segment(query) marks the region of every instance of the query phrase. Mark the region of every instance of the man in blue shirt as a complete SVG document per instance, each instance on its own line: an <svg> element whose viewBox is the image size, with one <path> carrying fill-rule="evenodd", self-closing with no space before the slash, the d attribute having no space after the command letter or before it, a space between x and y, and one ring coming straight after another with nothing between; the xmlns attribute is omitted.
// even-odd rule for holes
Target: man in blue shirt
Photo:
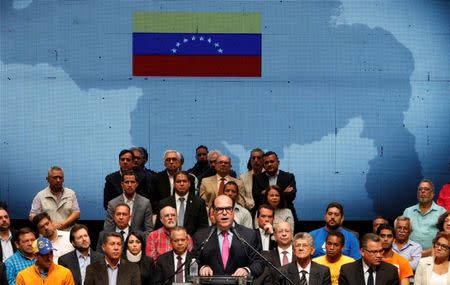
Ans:
<svg viewBox="0 0 450 285"><path fill-rule="evenodd" d="M9 285L16 285L16 277L19 272L24 269L31 266L35 263L35 257L32 245L36 238L34 232L29 228L23 228L18 231L15 242L18 249L15 254L10 257L6 260L4 265L6 270L6 274Z"/></svg>
<svg viewBox="0 0 450 285"><path fill-rule="evenodd" d="M349 256L355 259L359 259L361 257L359 247L359 243L354 233L342 228L341 226L344 219L344 211L343 207L340 203L336 202L332 202L327 206L324 218L325 220L325 226L310 232L311 235L314 239L314 245L315 251L313 257L322 256L326 254L325 243L326 245L326 239L328 232L335 231L339 231L344 235L345 239L344 247L342 251L342 254Z"/></svg>

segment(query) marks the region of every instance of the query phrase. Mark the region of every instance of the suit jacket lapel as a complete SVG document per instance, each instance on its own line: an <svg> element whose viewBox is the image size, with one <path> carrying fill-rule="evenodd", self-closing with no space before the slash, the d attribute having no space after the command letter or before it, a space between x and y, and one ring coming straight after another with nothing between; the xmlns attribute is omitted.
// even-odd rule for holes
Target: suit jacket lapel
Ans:
<svg viewBox="0 0 450 285"><path fill-rule="evenodd" d="M101 263L100 261L97 265L98 279L100 284L108 284L108 276L106 263L104 259L101 259Z"/></svg>
<svg viewBox="0 0 450 285"><path fill-rule="evenodd" d="M79 261L77 256L76 251L73 251L72 256L71 254L72 263L75 265L73 269L73 276L75 280L75 281L79 281L80 284L81 282L81 274L79 265ZM91 257L91 263L93 263L92 258L92 254Z"/></svg>
<svg viewBox="0 0 450 285"><path fill-rule="evenodd" d="M280 257L279 252L277 247L275 250L271 251L272 256L274 261L274 264L276 267L280 267L281 265Z"/></svg>
<svg viewBox="0 0 450 285"><path fill-rule="evenodd" d="M187 224L188 220L187 220L188 218L191 214L192 208L193 198L191 194L188 194L185 206L184 222L184 224Z"/></svg>
<svg viewBox="0 0 450 285"><path fill-rule="evenodd" d="M358 266L356 271L355 274L355 280L362 284L365 284L365 282L363 268L362 259L361 259L357 262L359 262L359 266ZM376 284L378 284L378 280L377 279Z"/></svg>
<svg viewBox="0 0 450 285"><path fill-rule="evenodd" d="M292 262L288 265L287 270L288 274L287 275L294 283L295 284L300 284L300 277L298 272L298 268L297 267L296 262ZM286 284L288 284L287 282ZM311 282L311 279L310 280Z"/></svg>

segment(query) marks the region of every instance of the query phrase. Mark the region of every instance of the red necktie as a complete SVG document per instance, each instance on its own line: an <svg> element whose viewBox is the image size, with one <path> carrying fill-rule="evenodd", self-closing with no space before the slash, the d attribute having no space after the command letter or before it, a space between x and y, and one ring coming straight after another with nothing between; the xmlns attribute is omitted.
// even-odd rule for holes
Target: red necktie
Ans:
<svg viewBox="0 0 450 285"><path fill-rule="evenodd" d="M225 182L225 178L222 177L220 180L219 191L218 190L218 195L223 195L224 186Z"/></svg>
<svg viewBox="0 0 450 285"><path fill-rule="evenodd" d="M224 267L225 269L226 267L229 255L229 247L228 233L227 231L223 231L222 233L223 237L222 248L222 259Z"/></svg>

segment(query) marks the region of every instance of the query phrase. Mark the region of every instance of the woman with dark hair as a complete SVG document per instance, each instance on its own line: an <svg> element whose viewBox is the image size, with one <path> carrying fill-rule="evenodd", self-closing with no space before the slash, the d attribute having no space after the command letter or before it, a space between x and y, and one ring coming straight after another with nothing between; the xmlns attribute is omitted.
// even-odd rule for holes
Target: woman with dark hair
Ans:
<svg viewBox="0 0 450 285"><path fill-rule="evenodd" d="M144 238L141 233L138 233L133 231L129 233L129 234L125 242L126 250L124 254L124 258L129 261L137 263L140 269L142 285L147 284L145 285L153 283L154 274L154 270L155 264L152 257L145 256L145 248Z"/></svg>
<svg viewBox="0 0 450 285"><path fill-rule="evenodd" d="M274 209L274 221L273 223L274 229L277 223L284 222L288 222L291 226L292 229L294 229L294 219L291 209L287 208L284 196L282 191L280 187L276 185L272 185L267 188L264 193L264 203L270 205Z"/></svg>
<svg viewBox="0 0 450 285"><path fill-rule="evenodd" d="M436 226L438 229L438 231L450 232L450 219L449 214L450 216L450 211L446 211L445 213L440 216L439 217Z"/></svg>
<svg viewBox="0 0 450 285"><path fill-rule="evenodd" d="M441 231L437 233L436 237L433 239L432 248L432 256L426 257L421 259L417 268L416 273L414 279L414 285L446 285L450 284L449 268L450 264L449 262L450 256L450 233Z"/></svg>

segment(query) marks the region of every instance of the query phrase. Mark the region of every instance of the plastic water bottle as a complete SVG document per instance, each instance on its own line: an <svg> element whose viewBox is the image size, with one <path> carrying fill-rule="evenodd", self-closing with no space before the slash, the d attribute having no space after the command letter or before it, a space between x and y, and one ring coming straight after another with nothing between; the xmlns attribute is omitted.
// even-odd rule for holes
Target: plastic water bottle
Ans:
<svg viewBox="0 0 450 285"><path fill-rule="evenodd" d="M189 275L192 277L197 277L198 275L198 265L195 258L194 257L191 261L189 269Z"/></svg>

